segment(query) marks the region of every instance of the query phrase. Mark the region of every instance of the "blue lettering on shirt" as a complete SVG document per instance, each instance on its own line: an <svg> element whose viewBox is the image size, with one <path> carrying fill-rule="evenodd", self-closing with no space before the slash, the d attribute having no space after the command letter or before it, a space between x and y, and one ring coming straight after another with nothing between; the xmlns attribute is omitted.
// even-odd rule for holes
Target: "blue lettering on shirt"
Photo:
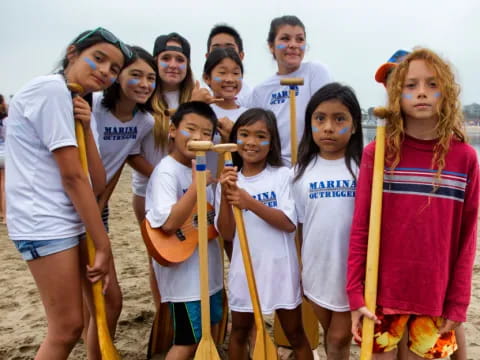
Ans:
<svg viewBox="0 0 480 360"><path fill-rule="evenodd" d="M120 127L112 126L114 127L104 127L103 141L104 140L126 140L131 139L136 140L138 131L136 126L132 126Z"/></svg>
<svg viewBox="0 0 480 360"><path fill-rule="evenodd" d="M356 185L356 180L330 180L326 181L311 182L309 185L309 198L312 199L324 198L339 197L355 197Z"/></svg>
<svg viewBox="0 0 480 360"><path fill-rule="evenodd" d="M275 92L271 94L270 105L273 105L285 103L286 101L289 97L289 90L283 90L281 91ZM299 86L295 86L295 96L298 97L300 89Z"/></svg>
<svg viewBox="0 0 480 360"><path fill-rule="evenodd" d="M278 204L276 195L274 191L270 191L266 192L263 192L259 194L253 195L251 196L256 200L261 202L264 204L269 207L274 208L278 207Z"/></svg>

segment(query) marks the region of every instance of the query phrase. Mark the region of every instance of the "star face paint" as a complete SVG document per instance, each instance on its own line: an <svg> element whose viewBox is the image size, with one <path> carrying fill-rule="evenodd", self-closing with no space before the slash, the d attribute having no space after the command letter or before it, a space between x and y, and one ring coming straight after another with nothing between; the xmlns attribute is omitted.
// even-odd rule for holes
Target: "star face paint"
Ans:
<svg viewBox="0 0 480 360"><path fill-rule="evenodd" d="M345 134L349 129L349 127L345 127L341 129L341 131L340 129L338 133L341 135Z"/></svg>
<svg viewBox="0 0 480 360"><path fill-rule="evenodd" d="M190 137L192 135L187 131L182 129L181 128L180 133L186 137Z"/></svg>
<svg viewBox="0 0 480 360"><path fill-rule="evenodd" d="M96 70L97 68L97 66L95 62L91 59L87 57L84 57L83 60L89 65L92 70Z"/></svg>
<svg viewBox="0 0 480 360"><path fill-rule="evenodd" d="M140 83L140 79L139 79L132 78L128 80L127 83L129 85L138 85Z"/></svg>

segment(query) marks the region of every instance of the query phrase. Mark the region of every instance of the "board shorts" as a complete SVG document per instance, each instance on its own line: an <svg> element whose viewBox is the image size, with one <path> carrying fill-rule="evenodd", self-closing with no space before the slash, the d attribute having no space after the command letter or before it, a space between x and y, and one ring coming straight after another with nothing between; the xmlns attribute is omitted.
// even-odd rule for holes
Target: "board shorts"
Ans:
<svg viewBox="0 0 480 360"><path fill-rule="evenodd" d="M174 334L173 345L191 345L198 344L202 336L201 321L201 302L199 300L187 302L169 303L169 308L173 322ZM218 324L221 320L223 315L223 291L221 290L210 296L210 309L211 325Z"/></svg>
<svg viewBox="0 0 480 360"><path fill-rule="evenodd" d="M382 324L375 324L373 352L378 353L388 352L396 348L403 336L406 328L408 328L408 347L410 351L423 358L428 359L438 359L448 357L458 349L454 329L442 335L437 332L442 323L443 319L440 317L436 317L423 315L399 314L385 315L381 307L377 307L376 315Z"/></svg>
<svg viewBox="0 0 480 360"><path fill-rule="evenodd" d="M78 246L79 242L79 236L75 236L69 238L46 240L13 240L13 242L21 254L23 259L26 261L34 260L38 258L54 254Z"/></svg>

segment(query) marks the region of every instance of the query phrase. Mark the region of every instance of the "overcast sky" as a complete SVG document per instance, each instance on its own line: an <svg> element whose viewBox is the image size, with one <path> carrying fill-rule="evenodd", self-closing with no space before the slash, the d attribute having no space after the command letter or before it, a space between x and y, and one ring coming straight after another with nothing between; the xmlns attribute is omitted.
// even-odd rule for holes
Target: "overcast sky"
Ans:
<svg viewBox="0 0 480 360"><path fill-rule="evenodd" d="M188 0L81 0L76 2L65 0L2 0L0 15L0 93L8 97L33 77L51 72L64 53L65 48L74 37L84 30L102 26L110 30L127 43L142 46L151 52L156 36L175 31L186 37L192 45L192 66L197 79L201 76L208 33L215 23L228 23L239 31L244 41L245 53L245 80L252 88L276 71L276 65L268 50L266 39L271 19L283 15L297 15L306 25L308 46L305 60L324 63L330 68L336 80L352 86L355 90L363 108L385 103L384 87L374 81L373 76L379 65L387 60L394 51L401 48L408 50L416 46L426 46L436 51L454 65L458 80L462 87L462 103L480 102L480 0L404 0L400 1L368 0L294 0L288 1L236 0L232 1Z"/></svg>

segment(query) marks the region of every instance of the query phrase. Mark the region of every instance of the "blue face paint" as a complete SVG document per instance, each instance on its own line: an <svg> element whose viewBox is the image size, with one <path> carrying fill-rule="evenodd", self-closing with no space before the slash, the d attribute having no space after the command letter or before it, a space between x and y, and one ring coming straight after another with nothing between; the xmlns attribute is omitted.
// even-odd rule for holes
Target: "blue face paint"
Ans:
<svg viewBox="0 0 480 360"><path fill-rule="evenodd" d="M241 140L237 139L237 144L241 145L245 143Z"/></svg>
<svg viewBox="0 0 480 360"><path fill-rule="evenodd" d="M349 129L349 127L345 127L341 129L341 131L340 129L338 133L341 135L345 134Z"/></svg>
<svg viewBox="0 0 480 360"><path fill-rule="evenodd" d="M260 144L260 145L265 146L269 145L271 143L268 141L262 141Z"/></svg>
<svg viewBox="0 0 480 360"><path fill-rule="evenodd" d="M312 132L315 132L313 133L319 132L319 129L317 127L313 126L312 127Z"/></svg>
<svg viewBox="0 0 480 360"><path fill-rule="evenodd" d="M180 133L187 137L190 137L191 136L190 133L185 130L181 129L183 130L180 130Z"/></svg>
<svg viewBox="0 0 480 360"><path fill-rule="evenodd" d="M153 89L157 88L156 87L156 82L154 82L149 86Z"/></svg>
<svg viewBox="0 0 480 360"><path fill-rule="evenodd" d="M306 48L306 45L301 45L300 48L303 52Z"/></svg>
<svg viewBox="0 0 480 360"><path fill-rule="evenodd" d="M129 85L138 85L140 83L140 79L139 79L132 78L128 80L127 83Z"/></svg>
<svg viewBox="0 0 480 360"><path fill-rule="evenodd" d="M87 57L84 57L83 60L90 66L92 70L96 70L97 68L97 66L95 62L91 59Z"/></svg>
<svg viewBox="0 0 480 360"><path fill-rule="evenodd" d="M110 80L112 84L118 79L115 77L111 77Z"/></svg>
<svg viewBox="0 0 480 360"><path fill-rule="evenodd" d="M402 97L405 99L411 99L413 98L412 94L405 93L401 95L403 96Z"/></svg>
<svg viewBox="0 0 480 360"><path fill-rule="evenodd" d="M186 64L181 64L180 63L179 68L182 70L186 69Z"/></svg>
<svg viewBox="0 0 480 360"><path fill-rule="evenodd" d="M277 44L276 47L277 49L282 50L287 48L287 45L283 44Z"/></svg>
<svg viewBox="0 0 480 360"><path fill-rule="evenodd" d="M168 67L168 64L164 62L160 61L159 64L161 67L166 68Z"/></svg>
<svg viewBox="0 0 480 360"><path fill-rule="evenodd" d="M214 78L213 76L213 80L217 82L221 82L223 80L219 77L215 76Z"/></svg>
<svg viewBox="0 0 480 360"><path fill-rule="evenodd" d="M435 94L434 92L434 97L436 98L440 98L441 94L440 92L436 92Z"/></svg>

